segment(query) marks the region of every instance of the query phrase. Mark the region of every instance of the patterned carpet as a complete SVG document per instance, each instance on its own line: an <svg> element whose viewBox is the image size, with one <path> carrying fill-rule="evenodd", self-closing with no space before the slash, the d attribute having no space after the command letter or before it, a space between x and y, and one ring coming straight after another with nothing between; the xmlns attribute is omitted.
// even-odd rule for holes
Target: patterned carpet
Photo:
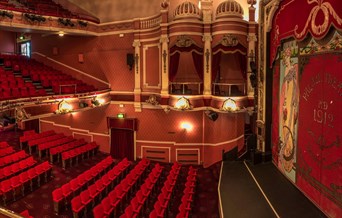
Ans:
<svg viewBox="0 0 342 218"><path fill-rule="evenodd" d="M20 212L27 209L29 211L30 215L36 218L51 218L58 217L67 218L72 217L71 209L64 211L59 215L55 215L53 211L52 192L55 188L60 187L67 182L76 177L81 173L105 158L108 154L98 153L96 156L82 162L77 167L75 166L63 170L60 165L53 165L53 178L32 192L14 202L8 204L7 208L16 212ZM199 167L198 170L198 181L199 181L197 189L192 213L192 217L197 218L219 218L218 209L218 200L217 189L219 177L220 163L218 163L206 169ZM0 132L0 141L6 141L15 148L19 149L19 138L23 133L19 131L8 131ZM174 203L171 208L168 214L168 217L175 217L178 211L178 207L177 203ZM180 194L175 196L174 202L178 202L180 198ZM168 165L164 165L167 170L170 166ZM34 158L38 160L37 156Z"/></svg>

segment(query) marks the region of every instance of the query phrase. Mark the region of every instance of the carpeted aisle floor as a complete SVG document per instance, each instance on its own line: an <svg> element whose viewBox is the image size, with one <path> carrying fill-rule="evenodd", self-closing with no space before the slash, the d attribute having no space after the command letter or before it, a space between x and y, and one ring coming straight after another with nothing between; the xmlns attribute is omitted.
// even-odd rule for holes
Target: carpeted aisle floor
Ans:
<svg viewBox="0 0 342 218"><path fill-rule="evenodd" d="M71 210L64 211L59 215L55 215L53 211L52 192L55 188L60 187L67 182L76 177L81 173L94 165L103 159L108 155L99 152L96 156L79 163L79 165L63 170L60 165L53 165L53 178L49 181L25 196L19 199L15 202L10 203L5 207L16 212L20 212L27 209L29 211L30 215L36 218L55 218L53 217L71 218L72 214ZM219 218L218 209L218 199L217 188L219 179L220 163L218 163L206 169L202 167L198 167L198 181L199 181L197 189L192 213L192 217L197 218ZM15 148L19 150L19 138L22 134L22 132L18 130L16 131L10 131L0 132L0 141L6 141ZM178 214L178 209L175 203L169 214L169 217L174 217ZM35 159L38 160L37 155L34 155ZM147 213L144 217L148 217ZM176 197L181 195L179 193Z"/></svg>

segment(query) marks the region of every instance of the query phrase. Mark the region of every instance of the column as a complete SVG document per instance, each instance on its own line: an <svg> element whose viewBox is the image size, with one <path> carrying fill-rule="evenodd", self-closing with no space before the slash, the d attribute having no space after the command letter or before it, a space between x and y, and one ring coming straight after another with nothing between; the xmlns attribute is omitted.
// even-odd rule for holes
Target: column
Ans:
<svg viewBox="0 0 342 218"><path fill-rule="evenodd" d="M212 38L211 33L212 13L213 1L211 0L201 0L201 8L203 16L203 40L204 44L203 57L204 58L203 63L203 68L204 72L203 79L203 95L206 96L211 96L211 89L212 83L211 79L212 71L211 65L212 67L212 53L211 44Z"/></svg>

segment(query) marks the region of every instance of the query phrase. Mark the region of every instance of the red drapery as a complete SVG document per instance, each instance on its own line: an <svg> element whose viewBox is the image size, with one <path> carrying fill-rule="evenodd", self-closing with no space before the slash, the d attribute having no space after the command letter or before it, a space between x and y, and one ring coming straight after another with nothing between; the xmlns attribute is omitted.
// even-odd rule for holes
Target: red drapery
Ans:
<svg viewBox="0 0 342 218"><path fill-rule="evenodd" d="M213 80L214 82L218 75L219 69L220 71L221 54L226 52L233 53L234 55L235 60L240 64L241 73L244 79L246 79L247 78L246 73L247 67L246 69L247 64L247 60L246 56L247 50L244 46L239 43L235 46L225 46L221 44L218 45L214 47L212 51L214 55L212 57L212 82Z"/></svg>
<svg viewBox="0 0 342 218"><path fill-rule="evenodd" d="M200 79L203 80L203 49L199 47L194 44L190 45L192 46L186 47L179 47L175 45L170 48L170 55L169 76L169 81L173 82L178 70L180 54L182 52L191 52L192 54L193 62L197 73Z"/></svg>
<svg viewBox="0 0 342 218"><path fill-rule="evenodd" d="M169 71L169 81L173 82L178 70L180 54L177 52L176 52L170 56Z"/></svg>
<svg viewBox="0 0 342 218"><path fill-rule="evenodd" d="M128 160L134 160L134 131L126 129L122 129L112 128L111 131L111 154L114 158L121 159L127 157Z"/></svg>
<svg viewBox="0 0 342 218"><path fill-rule="evenodd" d="M193 51L192 54L193 62L197 73L201 81L203 81L203 55Z"/></svg>
<svg viewBox="0 0 342 218"><path fill-rule="evenodd" d="M217 76L219 76L220 65L221 57L221 52L219 52L215 54L212 57L212 80L213 82L216 81Z"/></svg>

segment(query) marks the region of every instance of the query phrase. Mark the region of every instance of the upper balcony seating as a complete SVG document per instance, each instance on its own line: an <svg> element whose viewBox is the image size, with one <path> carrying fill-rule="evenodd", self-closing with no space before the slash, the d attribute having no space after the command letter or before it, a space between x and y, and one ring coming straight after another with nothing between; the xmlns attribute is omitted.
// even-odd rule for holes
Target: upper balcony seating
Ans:
<svg viewBox="0 0 342 218"><path fill-rule="evenodd" d="M0 101L3 100L41 96L47 95L45 88L51 88L55 94L72 94L96 91L94 87L74 78L70 75L67 75L58 70L52 68L34 60L20 55L10 55L0 54L0 59L3 61L4 67L0 67ZM41 84L42 89L37 89L34 84Z"/></svg>
<svg viewBox="0 0 342 218"><path fill-rule="evenodd" d="M22 12L26 13L43 15L67 18L74 19L78 19L87 20L92 22L99 23L99 19L89 14L85 14L81 12L73 11L71 11L66 8L62 5L58 3L57 3L53 0L15 0L18 2L16 3L11 3L7 0L0 0L0 9Z"/></svg>

